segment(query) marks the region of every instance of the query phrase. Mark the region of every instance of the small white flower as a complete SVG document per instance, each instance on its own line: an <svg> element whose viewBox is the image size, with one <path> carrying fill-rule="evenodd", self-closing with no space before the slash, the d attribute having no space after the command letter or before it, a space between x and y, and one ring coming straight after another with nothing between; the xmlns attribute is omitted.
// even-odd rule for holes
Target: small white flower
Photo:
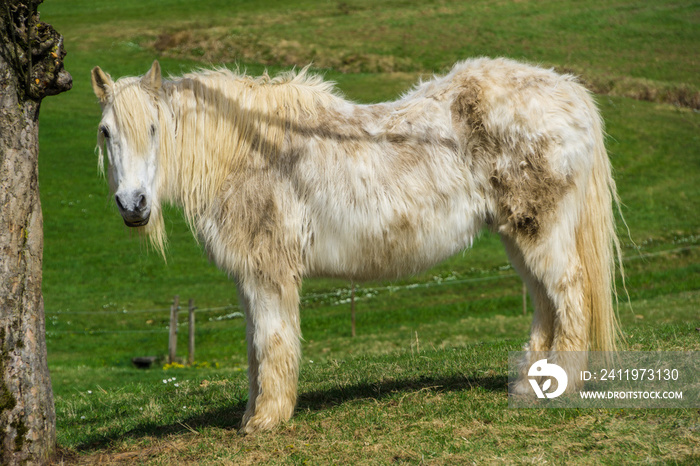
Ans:
<svg viewBox="0 0 700 466"><path fill-rule="evenodd" d="M175 387L179 387L179 384L177 383L174 384Z"/></svg>
<svg viewBox="0 0 700 466"><path fill-rule="evenodd" d="M309 360L309 363L314 363L314 361L313 360Z"/></svg>
<svg viewBox="0 0 700 466"><path fill-rule="evenodd" d="M83 420L87 418L85 416L81 416L81 420Z"/></svg>
<svg viewBox="0 0 700 466"><path fill-rule="evenodd" d="M87 391L88 394L92 394L92 391L90 390Z"/></svg>
<svg viewBox="0 0 700 466"><path fill-rule="evenodd" d="M166 384L168 383L168 380L167 379L163 379L163 383Z"/></svg>

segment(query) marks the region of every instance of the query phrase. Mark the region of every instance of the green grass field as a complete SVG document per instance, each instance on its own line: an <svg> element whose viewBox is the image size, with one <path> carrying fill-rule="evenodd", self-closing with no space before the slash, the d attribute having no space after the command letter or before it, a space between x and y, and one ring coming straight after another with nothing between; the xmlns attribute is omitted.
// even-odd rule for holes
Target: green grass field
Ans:
<svg viewBox="0 0 700 466"><path fill-rule="evenodd" d="M691 464L700 460L699 410L516 410L507 408L507 353L519 349L527 339L532 309L522 316L522 284L509 265L497 237L485 233L473 248L421 275L390 283L357 285L357 337L350 337L349 282L311 279L304 283L302 302L303 359L299 405L294 420L272 433L243 438L236 431L247 397L244 321L237 317L235 286L206 259L175 207L166 214L170 244L167 264L124 226L103 179L99 178L94 151L100 110L89 84L89 70L97 64L114 76L144 73L156 57L172 75L209 65L241 66L252 75L311 63L353 101L368 102L394 99L421 77L448 70L455 61L474 56L506 56L577 73L595 91L606 125L608 143L630 236L620 221L629 296L620 295L620 317L629 348L639 350L700 350L700 202L700 114L699 79L700 4L690 1L512 1L258 1L50 0L41 6L42 17L64 35L74 90L44 101L41 112L40 181L45 228L44 281L48 352L55 394L60 452L66 463L226 464L275 463L308 464L349 463L618 463L637 462ZM196 367L141 370L133 368L130 358L167 353L168 308L176 293L185 302L192 297L198 306ZM186 357L186 315L181 315L179 356Z"/></svg>

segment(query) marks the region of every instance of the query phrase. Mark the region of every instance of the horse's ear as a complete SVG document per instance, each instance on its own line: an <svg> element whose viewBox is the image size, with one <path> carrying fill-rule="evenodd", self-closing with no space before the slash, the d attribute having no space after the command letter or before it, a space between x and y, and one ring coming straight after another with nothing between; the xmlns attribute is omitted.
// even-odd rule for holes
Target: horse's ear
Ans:
<svg viewBox="0 0 700 466"><path fill-rule="evenodd" d="M158 61L154 59L152 66L148 72L143 76L142 81L142 85L147 88L156 92L160 89L162 82L161 68Z"/></svg>
<svg viewBox="0 0 700 466"><path fill-rule="evenodd" d="M101 102L105 101L111 91L111 88L114 83L109 74L103 72L99 66L93 68L91 75L92 77L92 86L95 94Z"/></svg>

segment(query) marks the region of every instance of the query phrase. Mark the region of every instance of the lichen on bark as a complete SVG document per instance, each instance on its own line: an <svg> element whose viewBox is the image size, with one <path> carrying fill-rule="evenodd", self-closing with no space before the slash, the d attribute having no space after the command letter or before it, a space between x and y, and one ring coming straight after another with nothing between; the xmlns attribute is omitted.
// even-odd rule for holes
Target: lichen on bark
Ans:
<svg viewBox="0 0 700 466"><path fill-rule="evenodd" d="M44 0L23 1L5 0L0 8L0 18L2 22L0 29L0 53L13 69L14 73L18 76L20 84L17 89L21 100L30 99L38 101L47 96L54 95L72 89L72 78L63 65L66 52L63 46L63 38L51 25L40 21L37 7Z"/></svg>

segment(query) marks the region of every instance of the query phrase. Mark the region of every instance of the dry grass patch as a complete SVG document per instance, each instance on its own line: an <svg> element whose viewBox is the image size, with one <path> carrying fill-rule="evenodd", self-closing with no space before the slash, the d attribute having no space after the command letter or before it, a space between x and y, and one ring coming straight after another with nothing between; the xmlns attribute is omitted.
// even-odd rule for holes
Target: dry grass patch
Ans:
<svg viewBox="0 0 700 466"><path fill-rule="evenodd" d="M312 62L316 68L331 69L345 73L391 73L403 71L413 71L417 68L410 58L365 52L354 49L343 48L326 43L310 43L292 39L280 39L248 34L230 34L229 28L218 27L214 28L180 30L170 33L166 32L145 41L143 45L154 49L162 55L174 58L198 60L207 63L221 63L250 62L284 67L303 66Z"/></svg>

